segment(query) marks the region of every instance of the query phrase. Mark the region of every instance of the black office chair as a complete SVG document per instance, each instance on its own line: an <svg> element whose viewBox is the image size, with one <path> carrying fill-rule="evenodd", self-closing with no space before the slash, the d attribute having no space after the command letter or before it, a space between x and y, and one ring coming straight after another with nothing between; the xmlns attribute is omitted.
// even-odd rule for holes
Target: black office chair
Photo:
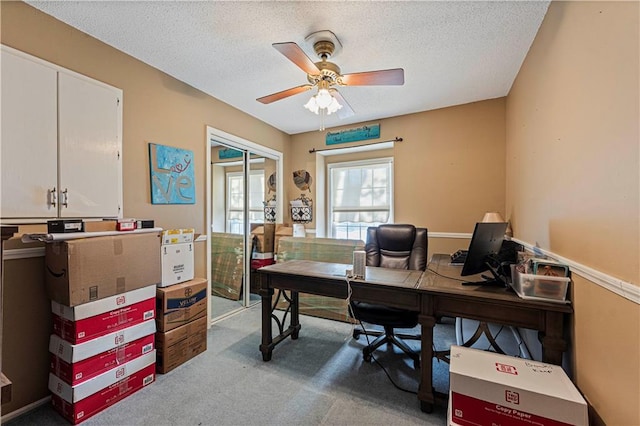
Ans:
<svg viewBox="0 0 640 426"><path fill-rule="evenodd" d="M419 270L425 271L427 262L427 252L428 242L426 228L417 228L412 225L391 224L368 228L365 248L367 266L401 269ZM395 328L414 328L418 323L418 312L353 300L351 306L355 318L366 323L382 326L384 331L369 330L358 328L354 329L353 336L356 340L362 334L377 336L375 340L363 349L363 357L365 361L370 361L372 352L385 343L396 345L413 359L415 367L419 367L420 355L411 349L402 339L409 339L420 340L420 335L397 334L393 332Z"/></svg>

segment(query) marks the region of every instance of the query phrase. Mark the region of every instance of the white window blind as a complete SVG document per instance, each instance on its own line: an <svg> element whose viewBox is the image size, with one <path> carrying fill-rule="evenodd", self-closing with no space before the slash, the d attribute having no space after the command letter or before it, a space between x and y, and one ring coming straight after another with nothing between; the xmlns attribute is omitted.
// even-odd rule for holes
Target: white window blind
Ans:
<svg viewBox="0 0 640 426"><path fill-rule="evenodd" d="M393 163L392 158L379 159L344 163L334 163L329 165L330 184L329 189L329 229L333 238L366 239L366 227L392 222L393 210Z"/></svg>

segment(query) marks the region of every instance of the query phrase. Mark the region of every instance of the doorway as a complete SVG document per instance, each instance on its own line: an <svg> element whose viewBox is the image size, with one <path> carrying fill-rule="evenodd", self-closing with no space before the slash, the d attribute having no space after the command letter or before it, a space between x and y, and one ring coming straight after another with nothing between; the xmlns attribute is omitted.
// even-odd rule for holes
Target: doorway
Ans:
<svg viewBox="0 0 640 426"><path fill-rule="evenodd" d="M281 220L282 212L282 198L276 195L282 193L282 153L278 152L211 127L207 127L207 183L206 196L208 233L207 260L207 274L209 285L209 316L212 323L261 301L259 296L251 290L251 262L253 250L253 231L267 221Z"/></svg>

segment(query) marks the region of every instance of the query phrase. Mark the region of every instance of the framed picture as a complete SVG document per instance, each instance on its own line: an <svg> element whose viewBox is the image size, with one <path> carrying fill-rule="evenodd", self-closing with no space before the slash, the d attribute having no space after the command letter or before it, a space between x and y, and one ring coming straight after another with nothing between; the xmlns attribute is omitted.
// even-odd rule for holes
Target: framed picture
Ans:
<svg viewBox="0 0 640 426"><path fill-rule="evenodd" d="M193 151L153 143L149 143L150 178L151 184L151 200L152 204L195 204L195 188L193 156Z"/></svg>

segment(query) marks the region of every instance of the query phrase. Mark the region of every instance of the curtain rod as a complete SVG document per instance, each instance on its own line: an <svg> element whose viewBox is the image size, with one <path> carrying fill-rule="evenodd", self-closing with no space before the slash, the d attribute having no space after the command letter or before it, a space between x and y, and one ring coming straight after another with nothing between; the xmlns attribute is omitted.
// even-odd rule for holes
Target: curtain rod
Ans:
<svg viewBox="0 0 640 426"><path fill-rule="evenodd" d="M353 148L364 146L368 146L382 143L393 142L402 142L404 138L398 137L393 138L395 139L390 140L373 142L365 144L355 146L343 147L332 148L322 149L316 149L314 148L309 150L309 153L321 152L326 151L334 150L338 149Z"/></svg>

